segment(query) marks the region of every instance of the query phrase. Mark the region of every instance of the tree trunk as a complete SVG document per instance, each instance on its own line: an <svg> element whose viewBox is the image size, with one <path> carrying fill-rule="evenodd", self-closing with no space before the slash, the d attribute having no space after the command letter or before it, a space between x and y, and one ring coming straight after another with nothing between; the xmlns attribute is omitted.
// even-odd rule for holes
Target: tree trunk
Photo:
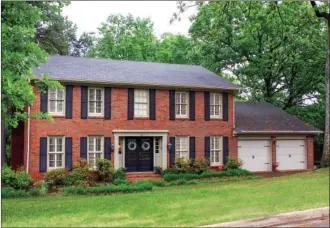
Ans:
<svg viewBox="0 0 330 228"><path fill-rule="evenodd" d="M328 46L327 55L325 75L326 91L326 113L325 117L326 117L325 121L324 140L324 144L322 157L321 162L321 167L326 167L330 166L329 161L330 142L330 138L329 134L330 130L330 19L329 17L327 21L328 27ZM330 0L329 2L329 8L330 6Z"/></svg>
<svg viewBox="0 0 330 228"><path fill-rule="evenodd" d="M5 164L6 160L6 154L5 137L6 137L5 132L5 126L4 121L5 120L1 119L1 166L3 166Z"/></svg>

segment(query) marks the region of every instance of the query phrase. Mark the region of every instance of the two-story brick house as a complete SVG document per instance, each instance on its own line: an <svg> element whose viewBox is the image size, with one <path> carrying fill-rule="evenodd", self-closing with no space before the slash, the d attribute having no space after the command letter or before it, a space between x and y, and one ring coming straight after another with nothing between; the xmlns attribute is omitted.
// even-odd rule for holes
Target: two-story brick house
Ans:
<svg viewBox="0 0 330 228"><path fill-rule="evenodd" d="M47 64L33 70L37 78L47 71L52 79L60 81L64 85L64 90L50 89L46 94L40 94L35 88L36 98L33 106L28 108L28 113L47 112L53 115L54 121L30 119L13 131L12 150L12 166L23 165L33 178L41 179L44 173L54 168L71 168L73 162L81 158L87 159L92 165L98 157L112 160L115 168L126 167L128 172L153 172L155 166L166 168L173 164L175 157L196 158L209 157L212 166L219 166L225 163L228 156L237 157L239 134L243 132L235 129L235 118L234 93L240 90L240 87L199 66L155 63L56 56L51 56ZM313 134L321 132L316 129L309 127L303 135L308 146L307 136L311 137L311 144ZM276 162L276 148L270 150L270 164ZM260 132L256 135L250 132L250 140L263 139ZM274 132L266 136L274 141ZM310 149L305 151L307 155L314 152ZM265 171L271 171L267 167Z"/></svg>

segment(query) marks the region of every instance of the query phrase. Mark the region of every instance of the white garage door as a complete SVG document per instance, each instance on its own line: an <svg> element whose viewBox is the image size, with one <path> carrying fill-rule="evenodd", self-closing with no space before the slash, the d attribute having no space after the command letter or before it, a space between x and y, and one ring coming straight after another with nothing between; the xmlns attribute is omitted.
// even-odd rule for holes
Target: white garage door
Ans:
<svg viewBox="0 0 330 228"><path fill-rule="evenodd" d="M242 168L245 169L255 172L266 171L270 171L272 170L271 157L271 145L270 140L243 140L239 139L238 142L238 157L242 160L243 164Z"/></svg>
<svg viewBox="0 0 330 228"><path fill-rule="evenodd" d="M306 169L307 162L306 161L306 155L305 140L277 140L276 145L276 159L279 164L278 169L279 170L291 170Z"/></svg>

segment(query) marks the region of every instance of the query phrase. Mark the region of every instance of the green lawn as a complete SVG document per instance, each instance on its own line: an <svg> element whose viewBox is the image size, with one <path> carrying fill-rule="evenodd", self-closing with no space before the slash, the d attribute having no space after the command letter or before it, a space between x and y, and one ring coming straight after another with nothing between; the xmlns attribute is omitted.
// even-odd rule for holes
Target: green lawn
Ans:
<svg viewBox="0 0 330 228"><path fill-rule="evenodd" d="M102 196L65 196L61 195L47 196L37 198L9 199L2 201L2 226L43 226L107 226L189 226L204 225L246 218L326 206L329 205L329 168L317 171L297 174L291 176L268 179L259 179L230 183L217 182L186 186L162 188L157 189L152 192Z"/></svg>

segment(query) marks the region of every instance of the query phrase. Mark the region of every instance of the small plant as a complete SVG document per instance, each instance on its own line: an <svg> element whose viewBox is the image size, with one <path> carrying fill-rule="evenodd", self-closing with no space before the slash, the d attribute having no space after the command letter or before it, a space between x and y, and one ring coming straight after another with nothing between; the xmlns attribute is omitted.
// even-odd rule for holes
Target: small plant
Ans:
<svg viewBox="0 0 330 228"><path fill-rule="evenodd" d="M51 185L52 186L60 185L64 185L64 181L68 173L68 171L64 168L60 168L56 169L53 169L50 171L46 173L45 177L45 181Z"/></svg>
<svg viewBox="0 0 330 228"><path fill-rule="evenodd" d="M183 173L188 171L188 170L192 165L192 161L190 159L182 158L176 158L174 163L173 168L174 168L179 171L177 172Z"/></svg>
<svg viewBox="0 0 330 228"><path fill-rule="evenodd" d="M194 169L194 173L202 173L208 171L210 166L210 160L206 158L200 158L202 159L195 160L193 164Z"/></svg>
<svg viewBox="0 0 330 228"><path fill-rule="evenodd" d="M114 169L110 161L106 159L97 159L96 162L97 170L99 174L101 180L110 182L111 181L112 181L114 174Z"/></svg>
<svg viewBox="0 0 330 228"><path fill-rule="evenodd" d="M240 159L236 158L228 157L228 160L224 167L225 170L230 169L239 169L242 165L242 161Z"/></svg>
<svg viewBox="0 0 330 228"><path fill-rule="evenodd" d="M41 192L42 191L38 188L33 188L28 192L30 196L39 196Z"/></svg>
<svg viewBox="0 0 330 228"><path fill-rule="evenodd" d="M15 190L14 188L10 187L3 187L1 190L1 195L2 199L9 198L14 198L25 197L29 195L24 191L22 190Z"/></svg>
<svg viewBox="0 0 330 228"><path fill-rule="evenodd" d="M20 169L16 171L13 171L10 167L6 166L5 166L1 168L1 172L2 176L1 177L1 182L3 186L12 187L15 189L24 189L28 188L31 184L31 178L29 174L24 171Z"/></svg>
<svg viewBox="0 0 330 228"><path fill-rule="evenodd" d="M128 184L128 182L126 180L122 179L114 179L113 182L113 184L117 185Z"/></svg>
<svg viewBox="0 0 330 228"><path fill-rule="evenodd" d="M116 170L114 174L114 179L117 179L126 180L126 171L125 173L124 169L120 168Z"/></svg>
<svg viewBox="0 0 330 228"><path fill-rule="evenodd" d="M157 174L162 175L163 173L163 168L159 166L155 166L157 167L154 167L154 172Z"/></svg>

